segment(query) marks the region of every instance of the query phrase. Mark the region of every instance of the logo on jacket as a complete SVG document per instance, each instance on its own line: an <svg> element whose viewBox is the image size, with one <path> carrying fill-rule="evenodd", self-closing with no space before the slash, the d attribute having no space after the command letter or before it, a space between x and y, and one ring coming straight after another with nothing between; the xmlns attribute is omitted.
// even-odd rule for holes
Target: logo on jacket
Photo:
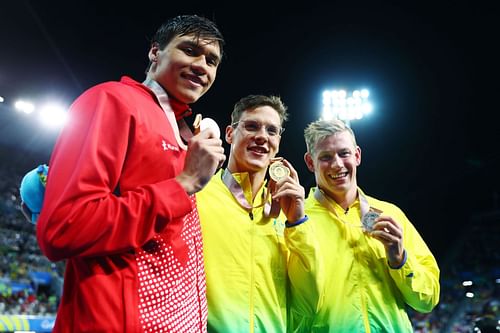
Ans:
<svg viewBox="0 0 500 333"><path fill-rule="evenodd" d="M275 218L273 222L273 227L275 231L278 236L284 236L285 224L284 222L280 220Z"/></svg>
<svg viewBox="0 0 500 333"><path fill-rule="evenodd" d="M179 149L178 147L166 142L165 140L162 140L162 147L164 151L169 150L177 151L178 153Z"/></svg>

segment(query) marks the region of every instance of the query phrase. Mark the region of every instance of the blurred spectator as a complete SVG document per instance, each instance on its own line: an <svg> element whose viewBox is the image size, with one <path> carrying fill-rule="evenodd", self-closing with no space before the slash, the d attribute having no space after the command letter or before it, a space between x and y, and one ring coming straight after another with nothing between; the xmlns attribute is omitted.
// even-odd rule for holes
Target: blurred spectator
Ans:
<svg viewBox="0 0 500 333"><path fill-rule="evenodd" d="M5 315L11 314L20 315L55 315L62 286L62 276L65 264L53 264L41 254L35 237L35 226L27 222L20 210L19 185L23 176L26 171L26 167L3 156L0 151L0 158L2 162L0 169L0 314ZM50 280L35 281L34 277L39 273L51 277ZM28 170L32 167L33 163L29 163Z"/></svg>

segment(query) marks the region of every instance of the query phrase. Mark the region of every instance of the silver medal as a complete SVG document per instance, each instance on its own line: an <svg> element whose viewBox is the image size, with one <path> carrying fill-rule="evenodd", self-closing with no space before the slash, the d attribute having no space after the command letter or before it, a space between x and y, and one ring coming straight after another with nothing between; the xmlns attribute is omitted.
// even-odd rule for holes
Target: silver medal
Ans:
<svg viewBox="0 0 500 333"><path fill-rule="evenodd" d="M375 220L380 216L380 214L372 210L369 210L362 218L362 222L363 228L366 232L370 232L373 231L373 225L375 224Z"/></svg>

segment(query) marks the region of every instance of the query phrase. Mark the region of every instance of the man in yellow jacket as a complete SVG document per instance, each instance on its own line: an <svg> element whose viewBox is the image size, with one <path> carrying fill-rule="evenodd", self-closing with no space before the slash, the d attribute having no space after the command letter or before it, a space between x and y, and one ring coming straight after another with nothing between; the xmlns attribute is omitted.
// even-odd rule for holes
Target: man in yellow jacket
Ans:
<svg viewBox="0 0 500 333"><path fill-rule="evenodd" d="M236 102L231 117L231 124L225 128L225 139L231 146L227 168L218 172L203 190L197 193L197 202L202 228L207 285L208 314L208 332L241 333L256 332L269 333L286 331L289 319L294 317L298 327L308 324L316 310L316 303L319 298L317 282L320 275L316 260L318 247L308 219L304 212L305 189L300 185L297 172L285 159L271 166L274 179L266 185L267 172L278 152L284 122L287 117L287 108L278 96L249 95Z"/></svg>
<svg viewBox="0 0 500 333"><path fill-rule="evenodd" d="M324 287L321 293L321 304L310 332L390 332L399 333L412 332L411 323L405 310L406 305L420 312L430 312L438 302L440 289L439 280L439 269L434 257L417 231L402 211L396 205L367 196L357 185L356 172L361 160L361 149L357 146L354 134L341 120L319 120L312 123L305 129L306 153L304 157L309 170L314 173L317 187L312 188L306 200L306 213L313 222L318 238L325 278Z"/></svg>

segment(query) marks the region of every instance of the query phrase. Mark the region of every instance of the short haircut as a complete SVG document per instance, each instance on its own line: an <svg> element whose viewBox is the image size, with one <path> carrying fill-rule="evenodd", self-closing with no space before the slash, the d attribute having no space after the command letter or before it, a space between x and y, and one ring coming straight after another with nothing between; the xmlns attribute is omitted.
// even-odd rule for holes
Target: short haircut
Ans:
<svg viewBox="0 0 500 333"><path fill-rule="evenodd" d="M242 114L246 111L250 111L262 106L269 106L275 110L276 110L280 118L280 126L288 119L287 107L282 101L280 97L271 95L270 96L262 95L249 95L242 98L237 102L235 104L231 116L231 123L233 124L237 122L241 119Z"/></svg>
<svg viewBox="0 0 500 333"><path fill-rule="evenodd" d="M355 147L357 146L356 142L355 135L351 128L347 126L344 122L338 119L328 120L322 120L320 119L309 124L304 131L304 137L306 144L308 152L314 156L316 144L327 137L336 134L336 133L347 132L351 135L352 141Z"/></svg>
<svg viewBox="0 0 500 333"><path fill-rule="evenodd" d="M162 50L177 36L183 36L193 34L196 40L200 39L200 38L209 40L217 43L220 50L220 60L222 60L224 54L223 50L225 43L224 37L214 22L204 17L193 15L180 15L169 19L162 24L158 29L151 40L151 46L156 45ZM147 73L151 65L151 61L150 61L146 70Z"/></svg>

